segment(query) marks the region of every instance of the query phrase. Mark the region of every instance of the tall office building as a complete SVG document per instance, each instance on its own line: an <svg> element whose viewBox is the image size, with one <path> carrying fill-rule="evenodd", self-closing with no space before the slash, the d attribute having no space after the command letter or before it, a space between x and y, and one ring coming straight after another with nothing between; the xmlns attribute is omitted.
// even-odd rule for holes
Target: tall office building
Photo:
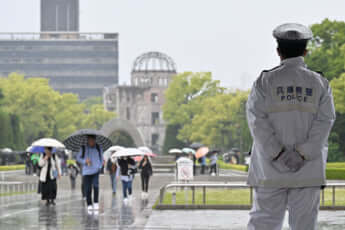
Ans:
<svg viewBox="0 0 345 230"><path fill-rule="evenodd" d="M25 75L25 77L41 77L48 78L50 84L54 89L64 93L74 93L78 95L81 100L94 96L102 96L103 87L118 83L118 33L82 33L78 32L78 0L41 0L41 33L0 33L0 77L5 77L12 72L17 72Z"/></svg>
<svg viewBox="0 0 345 230"><path fill-rule="evenodd" d="M41 0L41 32L52 31L79 31L79 0Z"/></svg>

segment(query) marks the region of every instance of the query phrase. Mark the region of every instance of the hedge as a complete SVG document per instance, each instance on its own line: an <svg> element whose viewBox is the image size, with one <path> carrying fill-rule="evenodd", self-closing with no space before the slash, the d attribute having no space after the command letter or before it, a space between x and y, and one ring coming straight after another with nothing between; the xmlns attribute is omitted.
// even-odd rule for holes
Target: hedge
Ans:
<svg viewBox="0 0 345 230"><path fill-rule="evenodd" d="M330 163L327 163L327 168L340 168L345 169L345 162L334 162Z"/></svg>
<svg viewBox="0 0 345 230"><path fill-rule="evenodd" d="M21 170L25 169L25 165L23 164L21 165L10 165L0 166L0 171L4 171L17 170Z"/></svg>
<svg viewBox="0 0 345 230"><path fill-rule="evenodd" d="M247 172L248 170L248 166L246 165L239 165L226 163L223 161L220 160L217 162L221 170L222 169L230 169L242 171Z"/></svg>
<svg viewBox="0 0 345 230"><path fill-rule="evenodd" d="M345 180L345 162L337 162L335 163L327 163L326 176L327 179L330 180ZM219 167L222 169L229 169L243 171L248 171L248 166L246 165L238 165L226 163L222 161L218 161Z"/></svg>

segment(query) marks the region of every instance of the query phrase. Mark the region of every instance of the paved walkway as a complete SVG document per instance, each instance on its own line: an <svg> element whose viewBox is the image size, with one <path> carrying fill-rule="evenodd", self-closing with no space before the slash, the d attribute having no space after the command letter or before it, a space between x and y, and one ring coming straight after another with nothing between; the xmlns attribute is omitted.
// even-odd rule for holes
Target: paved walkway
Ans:
<svg viewBox="0 0 345 230"><path fill-rule="evenodd" d="M118 188L120 193L115 196L111 195L110 182L108 175L101 176L100 211L93 213L87 213L84 201L81 200L80 190L70 191L68 177L63 177L58 186L58 198L56 206L46 207L40 200L40 196L35 193L23 195L9 196L0 197L0 229L10 230L27 229L85 229L89 230L108 229L169 229L173 230L182 229L220 229L246 229L246 224L248 220L248 211L221 211L211 210L189 211L152 211L152 207L156 200L161 186L175 179L173 176L164 174L156 175L152 178L150 198L146 201L140 200L140 185L139 176L136 177L134 185L134 194L135 198L130 205L124 205L122 201L120 182ZM344 229L345 223L345 211L321 211L319 217L319 229L335 230ZM18 181L27 181L36 182L38 178L19 175L11 179ZM287 230L287 222L283 225Z"/></svg>

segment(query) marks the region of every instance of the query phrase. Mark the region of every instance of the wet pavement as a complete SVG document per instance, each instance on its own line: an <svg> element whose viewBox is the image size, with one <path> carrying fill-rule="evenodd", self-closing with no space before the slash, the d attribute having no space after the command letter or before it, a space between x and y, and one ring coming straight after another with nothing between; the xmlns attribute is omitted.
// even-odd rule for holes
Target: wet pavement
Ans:
<svg viewBox="0 0 345 230"><path fill-rule="evenodd" d="M245 230L248 222L249 215L249 211L241 211L231 210L227 211L217 210L208 210L186 211L153 211L146 225L146 229L154 229L153 227L158 225L167 227L165 229L200 229L235 230ZM318 230L345 230L345 211L322 211L319 213ZM288 213L286 213L283 230L288 230Z"/></svg>
<svg viewBox="0 0 345 230"><path fill-rule="evenodd" d="M110 186L110 180L108 175L101 176L101 183L100 199L99 203L100 207L98 212L87 213L85 201L83 201L79 189L72 191L69 188L69 182L67 177L63 177L62 181L58 183L58 198L55 206L46 207L45 202L40 201L40 196L35 193L21 195L0 197L0 229L12 230L25 229L122 229L143 229L152 211L152 207L158 196L159 188L174 178L167 176L155 176L152 180L151 192L148 200L141 200L139 176L135 178L133 193L134 199L129 204L125 205L122 199L120 182L118 185L118 194L113 196ZM81 184L77 184L78 189Z"/></svg>
<svg viewBox="0 0 345 230"><path fill-rule="evenodd" d="M81 197L79 180L77 186L77 190L71 192L68 177L64 177L58 184L58 198L55 206L46 207L44 203L40 201L40 195L33 193L23 195L7 196L0 197L0 229L10 230L33 229L71 229L76 230L83 229L87 230L110 229L169 229L174 230L181 229L234 229L238 230L246 229L246 224L248 220L248 211L235 211L209 210L187 211L161 211L151 210L159 194L159 188L175 179L172 175L164 174L156 175L152 178L151 185L151 192L148 200L144 201L140 200L140 181L137 175L134 185L134 199L130 204L126 205L122 202L121 188L121 184L118 182L118 194L113 197L110 187L110 180L108 175L101 176L100 207L99 212L87 213L85 202ZM319 217L319 230L332 230L345 229L345 211L321 211ZM19 175L11 179L18 181L33 182L37 181L37 177ZM288 229L287 220L286 216L284 225L284 229Z"/></svg>

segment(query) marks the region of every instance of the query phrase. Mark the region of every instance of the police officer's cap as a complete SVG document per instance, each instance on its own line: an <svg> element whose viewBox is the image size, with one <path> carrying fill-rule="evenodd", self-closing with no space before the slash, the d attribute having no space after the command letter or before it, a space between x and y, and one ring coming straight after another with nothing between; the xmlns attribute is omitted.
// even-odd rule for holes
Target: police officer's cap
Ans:
<svg viewBox="0 0 345 230"><path fill-rule="evenodd" d="M303 25L296 23L287 23L281 25L274 29L273 34L273 35L277 40L296 41L307 41L311 39L313 35L311 30L307 27Z"/></svg>

